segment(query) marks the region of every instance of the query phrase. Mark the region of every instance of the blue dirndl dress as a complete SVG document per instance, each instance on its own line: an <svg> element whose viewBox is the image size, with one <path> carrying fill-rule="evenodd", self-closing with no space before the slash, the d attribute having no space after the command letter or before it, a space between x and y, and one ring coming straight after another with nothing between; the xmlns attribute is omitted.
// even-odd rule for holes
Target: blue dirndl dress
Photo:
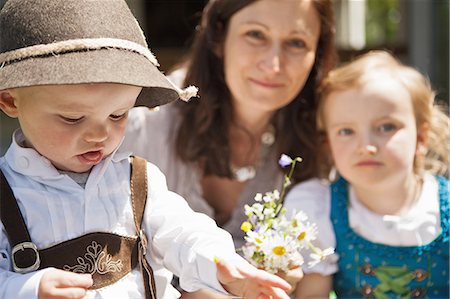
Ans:
<svg viewBox="0 0 450 299"><path fill-rule="evenodd" d="M372 242L357 234L350 228L348 214L348 183L342 178L331 185L331 217L336 237L336 251L339 256L338 266L340 270L335 274L333 282L337 298L449 298L449 202L448 198L449 190L449 181L442 177L436 177L439 185L441 233L435 240L428 244L421 246L396 247Z"/></svg>

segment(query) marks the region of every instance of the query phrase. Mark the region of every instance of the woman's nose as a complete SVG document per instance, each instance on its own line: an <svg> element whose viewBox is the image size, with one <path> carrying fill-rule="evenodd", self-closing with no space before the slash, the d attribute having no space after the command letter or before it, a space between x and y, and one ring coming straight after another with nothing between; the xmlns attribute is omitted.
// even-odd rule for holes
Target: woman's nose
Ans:
<svg viewBox="0 0 450 299"><path fill-rule="evenodd" d="M281 71L282 59L282 49L280 44L277 43L273 43L267 50L260 63L260 67L265 71L271 73L278 73Z"/></svg>

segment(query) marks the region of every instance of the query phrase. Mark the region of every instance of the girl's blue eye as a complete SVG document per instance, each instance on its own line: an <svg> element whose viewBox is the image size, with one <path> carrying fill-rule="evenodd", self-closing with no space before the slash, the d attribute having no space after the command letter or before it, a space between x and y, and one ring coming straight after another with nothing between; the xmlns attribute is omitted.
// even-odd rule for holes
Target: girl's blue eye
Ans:
<svg viewBox="0 0 450 299"><path fill-rule="evenodd" d="M378 130L381 132L385 133L393 131L397 129L397 126L395 124L389 123L385 123L387 124L383 124L379 126Z"/></svg>
<svg viewBox="0 0 450 299"><path fill-rule="evenodd" d="M341 128L343 129L339 129L337 133L339 134L337 135L343 136L347 136L353 134L354 131L352 129L348 128Z"/></svg>

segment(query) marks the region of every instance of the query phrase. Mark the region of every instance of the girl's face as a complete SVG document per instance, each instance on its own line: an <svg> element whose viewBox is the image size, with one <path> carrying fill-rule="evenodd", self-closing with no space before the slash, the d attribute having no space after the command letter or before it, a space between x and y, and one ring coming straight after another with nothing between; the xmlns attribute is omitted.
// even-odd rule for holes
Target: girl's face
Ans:
<svg viewBox="0 0 450 299"><path fill-rule="evenodd" d="M366 189L393 186L406 182L413 174L413 165L418 143L422 142L425 133L417 129L411 97L406 89L398 82L386 73L380 73L370 77L364 85L359 88L333 92L325 99L324 112L324 123L335 164L341 175L357 188L361 187Z"/></svg>
<svg viewBox="0 0 450 299"><path fill-rule="evenodd" d="M242 109L255 112L261 111L272 112L288 104L300 91L303 87L315 61L317 45L320 33L320 19L312 1L272 0L260 0L243 8L231 17L223 47L220 51L224 59L224 65L225 79L232 95L234 109Z"/></svg>
<svg viewBox="0 0 450 299"><path fill-rule="evenodd" d="M55 167L62 170L77 172L86 172L115 150L120 143L123 137L129 109L134 106L137 97L141 91L140 87L118 84L78 84L80 85L37 86L13 90L15 117L18 117L28 147L32 147L52 162Z"/></svg>

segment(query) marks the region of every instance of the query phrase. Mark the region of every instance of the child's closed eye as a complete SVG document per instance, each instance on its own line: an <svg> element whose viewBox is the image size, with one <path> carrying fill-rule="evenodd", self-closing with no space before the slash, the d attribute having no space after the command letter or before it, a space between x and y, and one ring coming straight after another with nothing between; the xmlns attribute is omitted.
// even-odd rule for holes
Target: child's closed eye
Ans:
<svg viewBox="0 0 450 299"><path fill-rule="evenodd" d="M71 124L75 124L81 121L84 117L80 117L76 118L68 117L60 115L60 118L66 123Z"/></svg>
<svg viewBox="0 0 450 299"><path fill-rule="evenodd" d="M125 118L127 116L128 112L121 114L112 114L109 116L111 120L116 121L121 120Z"/></svg>

